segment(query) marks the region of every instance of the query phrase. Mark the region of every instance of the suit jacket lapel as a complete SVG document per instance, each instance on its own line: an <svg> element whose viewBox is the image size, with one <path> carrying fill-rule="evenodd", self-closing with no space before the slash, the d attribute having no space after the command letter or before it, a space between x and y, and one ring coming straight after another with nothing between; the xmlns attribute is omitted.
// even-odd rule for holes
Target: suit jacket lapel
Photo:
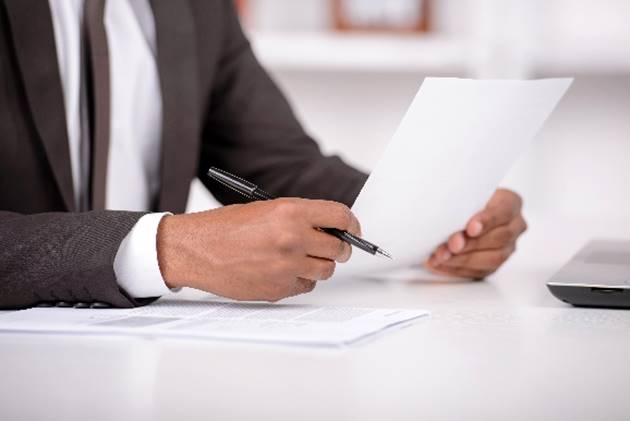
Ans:
<svg viewBox="0 0 630 421"><path fill-rule="evenodd" d="M37 0L6 0L5 3L9 18L16 53L23 80L27 98L34 122L45 149L51 168L67 209L74 210L75 205L64 101L59 72L52 20L48 2Z"/></svg>
<svg viewBox="0 0 630 421"><path fill-rule="evenodd" d="M157 42L157 60L162 91L163 111L163 125L161 167L161 185L157 209L175 212L184 212L190 184L197 170L200 129L200 117L197 54L194 20L190 6L187 0L172 1L168 0L151 0L155 19Z"/></svg>

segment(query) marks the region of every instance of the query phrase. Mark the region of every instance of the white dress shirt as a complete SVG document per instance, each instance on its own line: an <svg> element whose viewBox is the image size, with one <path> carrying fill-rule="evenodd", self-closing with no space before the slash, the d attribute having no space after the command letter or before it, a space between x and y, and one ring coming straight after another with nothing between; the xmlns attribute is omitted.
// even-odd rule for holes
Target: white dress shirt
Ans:
<svg viewBox="0 0 630 421"><path fill-rule="evenodd" d="M110 113L110 132L106 195L106 208L119 210L149 211L159 189L159 169L162 127L162 102L156 58L155 22L148 0L117 0L106 2L104 18L109 51L111 108ZM87 162L89 155L89 144L83 122L86 114L83 83L81 77L82 55L82 21L84 0L49 0L52 17L65 105L75 199L79 204L88 191ZM114 262L114 269L119 285L130 295L137 298L156 296L169 292L161 275L157 261L156 238L158 225L165 212L143 215L121 243Z"/></svg>

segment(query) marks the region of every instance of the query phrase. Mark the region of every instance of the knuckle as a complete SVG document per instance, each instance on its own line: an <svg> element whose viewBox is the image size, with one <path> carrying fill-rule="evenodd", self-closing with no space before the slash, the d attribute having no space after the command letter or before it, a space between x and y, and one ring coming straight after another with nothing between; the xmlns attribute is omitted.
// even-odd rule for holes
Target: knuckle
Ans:
<svg viewBox="0 0 630 421"><path fill-rule="evenodd" d="M504 257L504 251L499 251L501 252L493 253L491 258L490 259L490 263L493 267L497 267L499 266L505 261L506 257Z"/></svg>
<svg viewBox="0 0 630 421"><path fill-rule="evenodd" d="M351 227L354 216L351 211L348 207L344 205L339 203L337 206L338 217L337 215L338 223L338 228L346 230Z"/></svg>
<svg viewBox="0 0 630 421"><path fill-rule="evenodd" d="M288 253L296 251L298 249L300 242L300 237L295 233L291 231L284 231L279 234L275 236L275 244L278 250L284 253Z"/></svg>
<svg viewBox="0 0 630 421"><path fill-rule="evenodd" d="M317 284L316 282L312 281L307 281L309 282L305 282L305 285L304 292L312 292L315 288Z"/></svg>
<svg viewBox="0 0 630 421"><path fill-rule="evenodd" d="M324 280L330 279L333 275L335 271L336 267L336 263L332 261L328 261L330 262L325 262L322 269L321 279Z"/></svg>
<svg viewBox="0 0 630 421"><path fill-rule="evenodd" d="M348 244L343 243L343 251L342 255L339 259L338 261L342 263L349 261L351 257L353 252L352 247Z"/></svg>
<svg viewBox="0 0 630 421"><path fill-rule="evenodd" d="M307 279L301 278L297 278L289 292L287 296L293 296L309 292L314 288L314 281Z"/></svg>
<svg viewBox="0 0 630 421"><path fill-rule="evenodd" d="M341 239L336 239L335 246L335 253L334 255L336 259L340 259L343 258L346 253L345 241L344 243Z"/></svg>
<svg viewBox="0 0 630 421"><path fill-rule="evenodd" d="M282 217L289 219L294 219L300 216L302 210L300 204L296 200L290 199L277 199L275 202L275 206L274 211Z"/></svg>

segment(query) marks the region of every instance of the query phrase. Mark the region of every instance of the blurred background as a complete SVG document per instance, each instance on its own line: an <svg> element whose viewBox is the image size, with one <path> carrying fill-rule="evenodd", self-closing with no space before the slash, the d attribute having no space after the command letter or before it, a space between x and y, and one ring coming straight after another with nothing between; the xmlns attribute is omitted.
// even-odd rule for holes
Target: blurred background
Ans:
<svg viewBox="0 0 630 421"><path fill-rule="evenodd" d="M618 236L624 232L611 228L620 223L630 236L630 0L236 0L242 21L258 57L287 95L300 119L326 152L339 154L349 162L367 171L373 167L425 76L450 76L480 78L511 78L576 77L573 85L539 135L534 147L514 167L503 183L524 196L531 229L541 235L552 235L560 224L565 223L563 234L568 243L579 242L589 236ZM215 205L198 183L194 183L189 209L194 211ZM567 245L567 253L574 251L580 244Z"/></svg>

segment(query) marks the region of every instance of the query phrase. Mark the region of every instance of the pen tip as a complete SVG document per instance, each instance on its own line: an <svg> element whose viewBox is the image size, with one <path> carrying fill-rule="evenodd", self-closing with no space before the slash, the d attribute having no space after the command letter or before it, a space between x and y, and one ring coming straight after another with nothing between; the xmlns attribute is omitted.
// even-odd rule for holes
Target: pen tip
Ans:
<svg viewBox="0 0 630 421"><path fill-rule="evenodd" d="M393 258L391 254L386 251L382 249L379 248L375 251L380 255L390 259L391 260L393 260Z"/></svg>

